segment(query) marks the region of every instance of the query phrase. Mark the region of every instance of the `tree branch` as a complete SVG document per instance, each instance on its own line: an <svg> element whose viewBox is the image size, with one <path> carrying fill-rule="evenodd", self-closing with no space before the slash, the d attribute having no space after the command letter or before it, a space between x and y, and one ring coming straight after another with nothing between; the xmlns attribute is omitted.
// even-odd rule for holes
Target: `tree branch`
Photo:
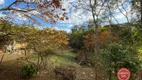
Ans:
<svg viewBox="0 0 142 80"><path fill-rule="evenodd" d="M28 12L36 10L37 9L33 9L25 10L27 9L24 10L15 8L11 8L8 10L12 10L20 12Z"/></svg>

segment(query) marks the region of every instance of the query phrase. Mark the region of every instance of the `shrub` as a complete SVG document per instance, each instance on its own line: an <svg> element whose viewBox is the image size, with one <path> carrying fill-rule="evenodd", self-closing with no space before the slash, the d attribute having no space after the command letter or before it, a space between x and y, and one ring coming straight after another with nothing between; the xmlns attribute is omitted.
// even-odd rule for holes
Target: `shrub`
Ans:
<svg viewBox="0 0 142 80"><path fill-rule="evenodd" d="M114 71L115 71L116 74L118 69L119 71L119 69L124 67L130 69L131 73L135 74L135 73L140 67L139 63L138 56L137 52L134 47L130 46L125 46L121 44L117 43L113 43L109 45L109 48L105 49L102 50L102 58L103 60L101 61L105 62L102 64L105 64L107 70L110 74L111 76L111 72Z"/></svg>
<svg viewBox="0 0 142 80"><path fill-rule="evenodd" d="M38 69L35 65L29 64L31 65L27 65L22 68L22 71L24 78L35 76L37 73Z"/></svg>

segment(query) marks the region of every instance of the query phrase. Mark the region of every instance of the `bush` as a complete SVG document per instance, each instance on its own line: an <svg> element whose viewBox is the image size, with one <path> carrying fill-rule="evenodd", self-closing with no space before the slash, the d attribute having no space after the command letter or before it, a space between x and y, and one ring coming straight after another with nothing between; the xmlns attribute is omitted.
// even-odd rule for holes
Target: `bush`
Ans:
<svg viewBox="0 0 142 80"><path fill-rule="evenodd" d="M29 64L31 65L24 66L22 69L22 71L24 78L35 76L37 73L38 69L35 65Z"/></svg>
<svg viewBox="0 0 142 80"><path fill-rule="evenodd" d="M113 44L109 45L109 48L105 49L102 50L102 58L103 64L107 64L105 65L107 70L110 74L111 76L111 72L114 71L116 74L119 69L124 67L129 69L131 72L131 73L135 74L140 67L138 58L138 54L134 47L130 46L125 46L121 44L117 43L111 43Z"/></svg>

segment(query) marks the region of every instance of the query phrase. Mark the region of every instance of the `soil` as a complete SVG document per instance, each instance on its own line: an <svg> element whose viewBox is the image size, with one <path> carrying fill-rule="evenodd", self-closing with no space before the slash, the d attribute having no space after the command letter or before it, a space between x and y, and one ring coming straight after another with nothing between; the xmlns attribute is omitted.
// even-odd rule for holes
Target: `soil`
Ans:
<svg viewBox="0 0 142 80"><path fill-rule="evenodd" d="M21 73L22 75L21 70L22 65L18 64L17 63L14 59L14 61L12 60L13 61L8 61L1 64L0 65L0 80L22 80L21 77Z"/></svg>
<svg viewBox="0 0 142 80"><path fill-rule="evenodd" d="M0 67L0 80L62 80L62 78L60 76L56 78L55 75L54 71L52 69L48 68L49 69L44 69L39 72L38 73L36 76L29 79L22 79L21 75L22 76L21 70L24 65L21 63L20 63L16 60L10 60L12 61L7 61L1 64ZM77 74L76 75L76 80L94 80L95 78L93 69L89 68L77 67L76 70Z"/></svg>

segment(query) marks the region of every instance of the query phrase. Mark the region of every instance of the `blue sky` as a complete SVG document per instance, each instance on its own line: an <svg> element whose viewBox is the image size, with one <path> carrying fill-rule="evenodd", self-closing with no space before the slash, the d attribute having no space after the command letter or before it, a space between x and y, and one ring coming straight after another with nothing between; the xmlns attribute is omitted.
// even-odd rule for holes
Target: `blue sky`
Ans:
<svg viewBox="0 0 142 80"><path fill-rule="evenodd" d="M67 30L65 31L69 32L73 26L78 25L82 25L87 26L90 19L91 21L92 17L91 13L88 13L90 12L84 14L83 10L79 9L81 10L78 10L74 7L71 5L77 6L77 1L79 0L65 0L61 3L63 4L62 7L66 9L66 12L69 18L69 20L61 21L57 21L57 23L55 24L53 24L41 22L43 24L39 26L42 27L50 27L54 26L56 29L61 30ZM118 13L114 15L119 22L119 23L123 23L127 21L125 17L124 18L123 14L118 12ZM14 1L16 0L0 0L0 8L1 8L13 2ZM16 18L20 17L18 18L22 20L20 21L25 20L27 19L23 17L22 17L20 13L19 16ZM20 6L21 8L23 7L24 9L24 4L21 4ZM0 13L0 17L4 16L6 15L1 14L1 11ZM127 10L130 10L130 6L128 6ZM19 19L18 21L17 19L17 23L20 23ZM113 20L111 20L115 23L117 23Z"/></svg>

